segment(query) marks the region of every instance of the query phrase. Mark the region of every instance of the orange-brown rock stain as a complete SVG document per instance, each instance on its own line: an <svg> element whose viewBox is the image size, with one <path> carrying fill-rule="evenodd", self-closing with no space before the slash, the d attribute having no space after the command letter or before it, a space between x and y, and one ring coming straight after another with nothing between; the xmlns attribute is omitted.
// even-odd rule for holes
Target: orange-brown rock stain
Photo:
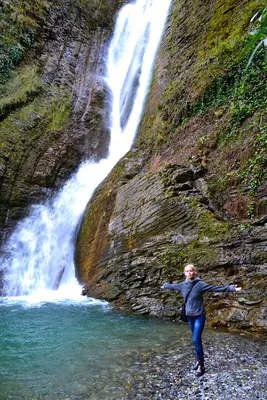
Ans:
<svg viewBox="0 0 267 400"><path fill-rule="evenodd" d="M96 265L99 265L98 261L101 257L106 246L109 240L108 227L114 205L115 197L115 193L111 190L107 191L105 187L101 186L96 195L88 205L87 209L90 209L90 213L86 213L86 222L81 223L83 224L78 236L75 255L75 260L79 267L77 271L78 279L82 282L95 282L101 272L102 268L97 268Z"/></svg>

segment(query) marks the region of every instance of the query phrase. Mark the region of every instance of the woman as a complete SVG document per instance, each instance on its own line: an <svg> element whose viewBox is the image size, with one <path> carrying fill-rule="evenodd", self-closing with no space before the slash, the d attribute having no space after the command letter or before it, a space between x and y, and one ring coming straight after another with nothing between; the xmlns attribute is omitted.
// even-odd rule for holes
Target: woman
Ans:
<svg viewBox="0 0 267 400"><path fill-rule="evenodd" d="M164 283L161 289L168 289L180 291L185 299L187 298L186 303L186 313L192 334L192 339L195 347L197 362L193 369L196 370L196 376L201 376L205 373L203 347L201 337L204 327L206 318L206 314L203 300L202 293L207 291L220 292L232 292L239 291L242 289L236 285L222 286L215 286L209 285L196 276L196 270L193 264L190 264L185 266L184 273L186 277L185 281L175 284Z"/></svg>

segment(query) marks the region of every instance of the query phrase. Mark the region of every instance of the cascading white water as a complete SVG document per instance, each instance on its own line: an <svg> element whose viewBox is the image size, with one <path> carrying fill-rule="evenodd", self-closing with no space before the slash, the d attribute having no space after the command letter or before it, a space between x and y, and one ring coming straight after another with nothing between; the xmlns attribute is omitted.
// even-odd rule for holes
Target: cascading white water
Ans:
<svg viewBox="0 0 267 400"><path fill-rule="evenodd" d="M67 298L73 293L80 295L80 288L76 279L73 256L75 231L88 201L96 187L107 175L115 164L130 148L139 124L145 99L151 79L153 64L158 46L162 35L171 0L138 0L123 7L118 16L114 34L110 46L107 61L107 75L105 79L112 93L111 116L111 137L108 158L100 161L98 164L87 162L81 165L78 171L66 184L53 201L49 201L43 205L34 206L29 217L20 223L10 238L8 244L9 256L1 260L1 268L4 274L4 296L34 296L46 298L53 296Z"/></svg>

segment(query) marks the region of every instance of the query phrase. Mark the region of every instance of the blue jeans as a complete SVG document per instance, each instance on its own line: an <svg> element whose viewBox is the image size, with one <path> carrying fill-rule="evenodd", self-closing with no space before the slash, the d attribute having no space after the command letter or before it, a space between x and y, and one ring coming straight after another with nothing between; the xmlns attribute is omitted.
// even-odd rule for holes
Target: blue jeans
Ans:
<svg viewBox="0 0 267 400"><path fill-rule="evenodd" d="M202 343L201 336L204 328L206 317L205 315L199 315L201 316L192 317L188 316L188 323L190 327L192 334L192 340L194 344L197 358L200 361L204 361L204 356Z"/></svg>

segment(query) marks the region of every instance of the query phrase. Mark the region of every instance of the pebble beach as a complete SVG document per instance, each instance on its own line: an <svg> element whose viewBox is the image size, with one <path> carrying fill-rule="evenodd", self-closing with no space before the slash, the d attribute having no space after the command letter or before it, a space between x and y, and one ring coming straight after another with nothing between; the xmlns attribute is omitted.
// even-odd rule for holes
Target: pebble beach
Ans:
<svg viewBox="0 0 267 400"><path fill-rule="evenodd" d="M127 380L128 392L122 399L129 400L141 399L146 400L150 399L157 400L161 399L202 400L228 400L239 399L254 400L258 399L263 400L267 399L267 345L265 339L254 339L235 334L217 332L216 330L209 330L203 339L205 354L205 361L206 373L198 379L192 369L195 361L192 347L189 341L183 354L177 354L175 342L148 354L136 355L134 364L129 367Z"/></svg>

